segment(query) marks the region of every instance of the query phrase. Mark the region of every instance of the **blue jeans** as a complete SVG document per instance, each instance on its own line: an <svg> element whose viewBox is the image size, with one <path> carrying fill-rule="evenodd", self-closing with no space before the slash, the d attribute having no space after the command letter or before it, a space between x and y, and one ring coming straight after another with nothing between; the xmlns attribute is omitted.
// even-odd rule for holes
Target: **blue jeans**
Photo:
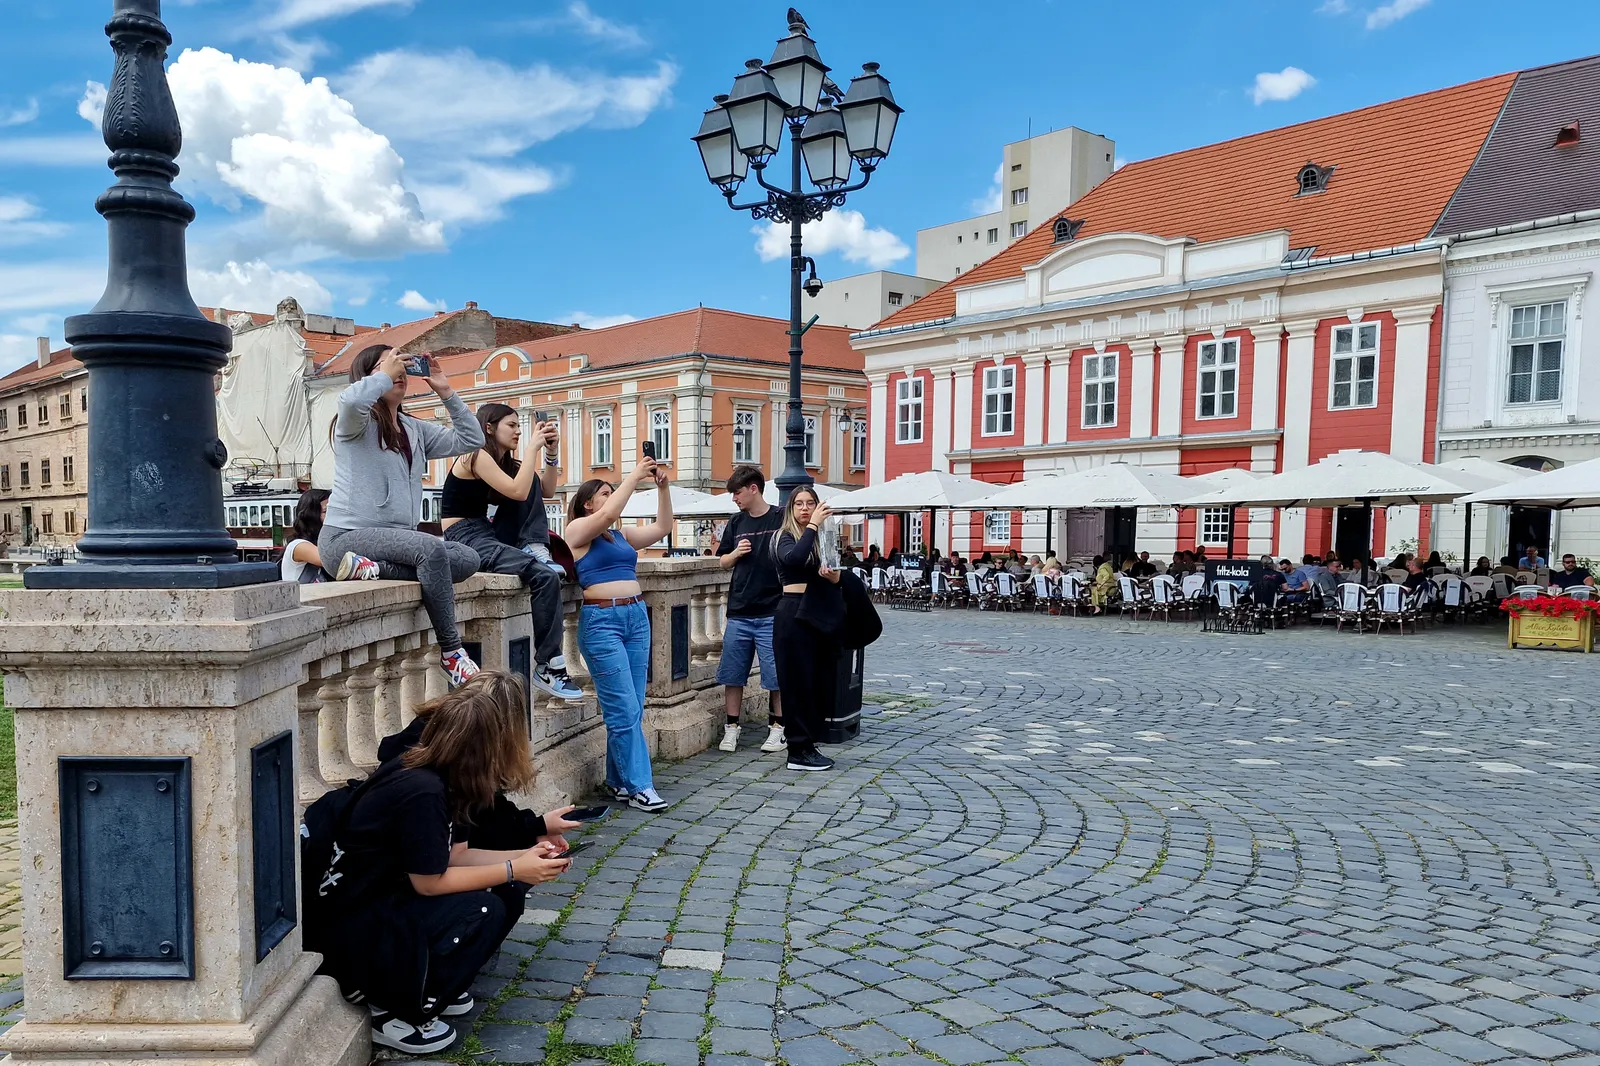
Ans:
<svg viewBox="0 0 1600 1066"><path fill-rule="evenodd" d="M621 607L582 606L579 615L578 646L592 678L607 733L606 785L625 788L631 795L653 787L653 777L643 723L651 634L648 613L644 603L634 603Z"/></svg>
<svg viewBox="0 0 1600 1066"><path fill-rule="evenodd" d="M716 678L717 685L743 687L747 685L753 660L759 661L761 687L770 692L778 690L777 674L773 648L773 616L761 617L730 617L726 619L721 658Z"/></svg>

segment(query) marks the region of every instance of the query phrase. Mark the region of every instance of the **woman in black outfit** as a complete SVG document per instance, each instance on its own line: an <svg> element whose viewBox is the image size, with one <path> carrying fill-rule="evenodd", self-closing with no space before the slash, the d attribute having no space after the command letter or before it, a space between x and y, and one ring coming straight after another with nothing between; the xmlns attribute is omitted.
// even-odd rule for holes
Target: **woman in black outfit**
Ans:
<svg viewBox="0 0 1600 1066"><path fill-rule="evenodd" d="M800 771L827 771L835 764L816 749L822 724L835 706L835 683L841 648L836 635L838 618L843 614L843 600L838 588L840 572L821 567L816 534L831 512L811 487L805 486L794 489L785 507L783 526L773 546L783 594L774 617L773 642L781 701L785 711L786 734L789 750L787 768Z"/></svg>
<svg viewBox="0 0 1600 1066"><path fill-rule="evenodd" d="M324 954L323 971L335 977L348 1000L370 1007L373 1043L414 1054L438 1052L455 1041L455 1031L443 1018L464 1015L474 1007L468 987L514 925L502 898L558 876L571 864L548 842L523 850L481 850L464 839L473 823L493 806L497 793L530 787L534 779L526 725L527 692L519 676L488 670L418 710L425 723L418 745L380 767L351 802L335 836L334 858L319 887L329 913L306 933L306 948Z"/></svg>

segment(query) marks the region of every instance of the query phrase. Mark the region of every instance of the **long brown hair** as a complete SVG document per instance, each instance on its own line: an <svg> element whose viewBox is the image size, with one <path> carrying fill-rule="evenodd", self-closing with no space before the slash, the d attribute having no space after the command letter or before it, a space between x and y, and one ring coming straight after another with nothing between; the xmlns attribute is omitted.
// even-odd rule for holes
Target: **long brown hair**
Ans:
<svg viewBox="0 0 1600 1066"><path fill-rule="evenodd" d="M820 497L814 488L808 485L803 485L792 490L783 510L783 520L779 537L771 539L772 551L776 553L782 533L788 533L797 541L804 535L805 527L800 524L795 516L795 505L801 493L810 494L814 505L820 502ZM818 547L814 544L812 553L814 557L818 554Z"/></svg>
<svg viewBox="0 0 1600 1066"><path fill-rule="evenodd" d="M485 670L454 691L417 707L416 715L427 720L419 743L402 757L407 768L427 767L437 770L445 781L451 818L469 824L474 814L491 806L497 792L527 790L535 781L527 727L528 692L519 674Z"/></svg>
<svg viewBox="0 0 1600 1066"><path fill-rule="evenodd" d="M574 493L569 504L569 520L576 520L587 515L586 507L602 487L613 487L610 482L603 479L590 479L582 484ZM611 539L609 530L605 530L599 535L608 541Z"/></svg>
<svg viewBox="0 0 1600 1066"><path fill-rule="evenodd" d="M493 449L494 427L509 416L515 416L517 412L508 405L496 402L490 402L479 406L475 413L484 433L486 444L478 450L494 461L499 468L509 476L515 478L520 468L520 462L509 450L503 455L495 456ZM476 473L475 464L477 457L476 452L472 459L474 475Z"/></svg>
<svg viewBox="0 0 1600 1066"><path fill-rule="evenodd" d="M402 454L409 464L413 459L409 439L396 411L392 410L389 405L380 401L372 406L371 415L378 425L380 448ZM349 380L353 384L372 374L386 352L392 351L392 345L376 344L365 348L356 355L349 372Z"/></svg>

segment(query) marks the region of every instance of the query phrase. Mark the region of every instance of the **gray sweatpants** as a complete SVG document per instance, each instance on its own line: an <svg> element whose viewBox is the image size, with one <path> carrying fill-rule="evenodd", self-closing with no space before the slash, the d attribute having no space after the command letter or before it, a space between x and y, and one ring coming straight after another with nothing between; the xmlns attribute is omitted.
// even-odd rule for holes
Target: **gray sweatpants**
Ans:
<svg viewBox="0 0 1600 1066"><path fill-rule="evenodd" d="M455 521L443 534L448 543L467 545L478 554L482 572L516 575L528 586L531 598L531 617L536 645L535 660L538 665L562 664L562 622L561 579L553 570L517 548L501 542L489 520L472 518Z"/></svg>
<svg viewBox="0 0 1600 1066"><path fill-rule="evenodd" d="M346 551L383 563L394 564L405 577L417 580L421 585L421 599L443 654L462 648L455 614L453 583L464 580L479 570L480 559L477 553L464 544L447 542L436 536L414 530L383 528L369 528L348 530L325 525L318 539L319 554L335 568Z"/></svg>

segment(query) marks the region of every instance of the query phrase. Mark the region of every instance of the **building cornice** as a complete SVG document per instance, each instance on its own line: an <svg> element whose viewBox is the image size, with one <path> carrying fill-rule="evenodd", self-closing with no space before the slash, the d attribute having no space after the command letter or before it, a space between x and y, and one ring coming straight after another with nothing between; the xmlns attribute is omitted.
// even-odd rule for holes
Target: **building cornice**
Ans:
<svg viewBox="0 0 1600 1066"><path fill-rule="evenodd" d="M1530 427L1523 429L1504 427L1470 431L1440 429L1439 446L1442 451L1469 452L1482 448L1524 448L1567 447L1583 445L1600 445L1600 426L1591 423L1564 429L1554 426Z"/></svg>
<svg viewBox="0 0 1600 1066"><path fill-rule="evenodd" d="M1282 430L1273 429L1201 434L1188 434L1151 437L1100 439L993 448L953 450L944 453L950 462L982 462L998 459L1043 458L1112 451L1148 451L1267 444L1275 443L1282 439Z"/></svg>

